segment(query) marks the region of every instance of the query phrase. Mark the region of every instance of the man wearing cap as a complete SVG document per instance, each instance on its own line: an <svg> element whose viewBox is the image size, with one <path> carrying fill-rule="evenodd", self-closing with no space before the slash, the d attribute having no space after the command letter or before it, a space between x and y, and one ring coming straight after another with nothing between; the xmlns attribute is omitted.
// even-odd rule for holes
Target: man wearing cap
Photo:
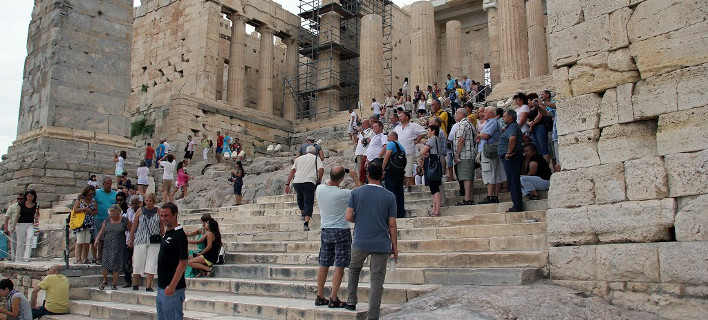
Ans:
<svg viewBox="0 0 708 320"><path fill-rule="evenodd" d="M324 158L324 153L322 149L319 145L315 143L315 138L312 136L307 136L306 141L306 142L301 145L298 149L296 156L299 157L308 153L306 151L308 146L314 146L316 150L316 155L318 155L321 160L324 161L325 157Z"/></svg>
<svg viewBox="0 0 708 320"><path fill-rule="evenodd" d="M285 186L285 193L290 194L290 184L292 182L296 192L298 206L304 221L303 231L310 231L309 222L312 216L314 203L315 191L317 186L321 180L324 173L324 167L322 162L316 155L316 147L307 145L305 154L296 158L292 167Z"/></svg>

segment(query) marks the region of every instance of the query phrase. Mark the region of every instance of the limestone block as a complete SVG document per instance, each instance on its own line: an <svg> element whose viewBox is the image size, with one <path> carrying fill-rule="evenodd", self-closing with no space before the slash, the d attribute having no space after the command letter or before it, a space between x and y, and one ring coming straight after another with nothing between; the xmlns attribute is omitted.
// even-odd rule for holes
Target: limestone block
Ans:
<svg viewBox="0 0 708 320"><path fill-rule="evenodd" d="M630 43L627 30L627 23L633 12L631 8L625 7L610 13L610 28L611 32L610 37L610 49L614 50L620 48L628 47Z"/></svg>
<svg viewBox="0 0 708 320"><path fill-rule="evenodd" d="M655 118L662 114L678 110L677 101L678 101L677 86L680 79L684 71L681 70L645 79L637 83L632 96L632 102L634 119L648 119Z"/></svg>
<svg viewBox="0 0 708 320"><path fill-rule="evenodd" d="M588 207L588 213L593 229L596 233L601 243L638 242L647 242L669 240L673 237L671 230L676 210L676 203L674 199L669 198L664 200L629 201L616 204L594 205Z"/></svg>
<svg viewBox="0 0 708 320"><path fill-rule="evenodd" d="M656 199L662 199L668 197L668 182L666 170L665 170L663 158L659 157L652 157L628 161L624 162L625 170L626 188L627 198L632 201Z"/></svg>
<svg viewBox="0 0 708 320"><path fill-rule="evenodd" d="M589 246L573 246L553 247L549 248L549 266L551 279L596 280L596 246L591 245Z"/></svg>
<svg viewBox="0 0 708 320"><path fill-rule="evenodd" d="M558 114L558 121L557 130L559 135L564 135L581 131L597 129L599 120L599 110L602 99L598 94L587 94L560 100L557 102Z"/></svg>
<svg viewBox="0 0 708 320"><path fill-rule="evenodd" d="M620 244L600 245L596 246L596 272L598 280L615 281L659 282L659 269L658 248L656 243L640 243L638 244Z"/></svg>
<svg viewBox="0 0 708 320"><path fill-rule="evenodd" d="M677 87L678 99L678 110L682 110L705 106L708 102L708 81L706 81L706 74L708 74L708 64L704 64L699 66L683 69L683 74L680 79Z"/></svg>
<svg viewBox="0 0 708 320"><path fill-rule="evenodd" d="M634 87L634 83L628 83L620 85L616 88L617 94L617 103L618 123L625 123L634 121L633 107L632 102L632 98Z"/></svg>
<svg viewBox="0 0 708 320"><path fill-rule="evenodd" d="M582 6L583 4L583 11L585 20L588 20L592 18L607 14L619 9L624 8L629 6L629 0L584 0Z"/></svg>
<svg viewBox="0 0 708 320"><path fill-rule="evenodd" d="M601 204L614 203L626 200L624 165L620 162L590 168L593 179L595 192L595 200L597 204Z"/></svg>
<svg viewBox="0 0 708 320"><path fill-rule="evenodd" d="M708 14L708 2L704 1L686 0L667 1L663 0L648 0L638 5L627 24L627 28L630 41L633 43L673 31L682 29L694 24L705 21L705 18Z"/></svg>
<svg viewBox="0 0 708 320"><path fill-rule="evenodd" d="M600 130L596 129L586 131L578 132L565 135L559 136L559 156L562 160L563 168L570 170L585 167L595 166L600 164L600 159L598 155L598 141L600 137Z"/></svg>
<svg viewBox="0 0 708 320"><path fill-rule="evenodd" d="M557 32L580 23L584 20L583 8L581 0L547 0L548 16L548 33L552 33Z"/></svg>
<svg viewBox="0 0 708 320"><path fill-rule="evenodd" d="M569 67L561 67L553 69L553 81L555 85L556 97L557 99L561 99L573 96L570 84L569 75Z"/></svg>
<svg viewBox="0 0 708 320"><path fill-rule="evenodd" d="M655 156L657 155L656 139L655 139L657 127L656 122L652 121L644 121L625 124L619 124L603 128L601 136L597 144L597 148L601 163L605 164L610 163Z"/></svg>
<svg viewBox="0 0 708 320"><path fill-rule="evenodd" d="M617 71L636 71L637 69L636 65L634 62L629 49L627 48L620 48L620 49L608 52L607 65L610 70Z"/></svg>
<svg viewBox="0 0 708 320"><path fill-rule="evenodd" d="M708 242L701 241L699 242L671 242L659 243L659 259L662 282L670 282L683 283L695 285L704 285L708 284L708 272L705 267L708 266Z"/></svg>
<svg viewBox="0 0 708 320"><path fill-rule="evenodd" d="M708 55L705 54L705 49L708 45L708 20L684 28L636 42L633 42L630 46L630 50L636 62L638 68L643 78L648 78L660 74L673 71L681 68L703 64L708 62Z"/></svg>
<svg viewBox="0 0 708 320"><path fill-rule="evenodd" d="M565 209L567 208L549 209L546 214L548 241L550 245L569 245L594 244L598 242L597 236L592 229L588 214L587 207Z"/></svg>
<svg viewBox="0 0 708 320"><path fill-rule="evenodd" d="M662 155L685 152L699 151L704 149L708 149L708 130L706 130L706 124L708 121L708 106L704 107L696 108L664 114L659 117L657 133L656 137L658 154Z"/></svg>
<svg viewBox="0 0 708 320"><path fill-rule="evenodd" d="M694 153L685 153L665 155L666 170L668 175L669 189L669 197L679 197L693 195L697 195L706 193L706 187L708 184L708 150Z"/></svg>
<svg viewBox="0 0 708 320"><path fill-rule="evenodd" d="M676 240L679 241L708 241L708 195L701 195L677 212L675 220Z"/></svg>
<svg viewBox="0 0 708 320"><path fill-rule="evenodd" d="M558 67L572 64L582 58L594 55L599 52L603 52L610 49L609 28L609 15L603 15L555 32L550 32L550 41L551 45L550 50L551 62L554 67ZM568 1L569 5L573 1Z"/></svg>
<svg viewBox="0 0 708 320"><path fill-rule="evenodd" d="M549 191L549 208L558 208L575 207L589 205L595 203L594 187L591 173L585 170L573 170L567 171L566 170L555 173L551 176L551 187Z"/></svg>
<svg viewBox="0 0 708 320"><path fill-rule="evenodd" d="M601 92L625 83L639 81L639 75L634 66L628 50L619 50L612 53L604 52L588 57L580 59L577 64L571 67L569 71L569 78L574 95L578 95L593 92Z"/></svg>
<svg viewBox="0 0 708 320"><path fill-rule="evenodd" d="M601 101L599 111L599 127L602 128L619 123L618 116L617 89L608 89L604 94Z"/></svg>

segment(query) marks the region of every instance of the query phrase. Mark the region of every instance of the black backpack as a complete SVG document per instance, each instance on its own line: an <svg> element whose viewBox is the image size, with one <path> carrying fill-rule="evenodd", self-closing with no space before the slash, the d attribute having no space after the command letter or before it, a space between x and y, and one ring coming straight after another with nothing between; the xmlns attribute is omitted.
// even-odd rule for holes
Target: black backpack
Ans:
<svg viewBox="0 0 708 320"><path fill-rule="evenodd" d="M446 113L447 113L447 120L448 118L446 129L446 137L450 137L449 136L451 129L456 122L454 115L447 111L443 111Z"/></svg>
<svg viewBox="0 0 708 320"><path fill-rule="evenodd" d="M387 165L386 172L393 174L394 177L399 178L403 178L405 174L405 169L407 162L406 154L405 153L400 146L398 142L394 141L396 147L396 151L392 152L392 154Z"/></svg>
<svg viewBox="0 0 708 320"><path fill-rule="evenodd" d="M213 141L211 140L209 140L209 147L212 148L213 146Z"/></svg>

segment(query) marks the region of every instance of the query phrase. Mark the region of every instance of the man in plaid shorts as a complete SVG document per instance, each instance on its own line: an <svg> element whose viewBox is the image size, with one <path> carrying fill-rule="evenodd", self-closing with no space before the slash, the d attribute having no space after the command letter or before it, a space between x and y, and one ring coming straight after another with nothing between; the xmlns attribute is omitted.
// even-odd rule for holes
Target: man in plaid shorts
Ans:
<svg viewBox="0 0 708 320"><path fill-rule="evenodd" d="M331 308L342 308L346 306L345 302L340 301L337 295L344 275L344 268L349 266L351 258L351 239L350 224L344 219L351 190L339 188L347 173L353 179L356 187L362 186L356 171L350 171L341 166L334 166L330 172L330 179L324 184L319 185L316 190L316 197L320 207L321 225L321 245L319 255L319 262L320 266L318 270L317 281L318 294L315 302L315 306L327 305ZM332 281L332 287L330 299L324 298L324 286L329 269L333 264L335 268Z"/></svg>

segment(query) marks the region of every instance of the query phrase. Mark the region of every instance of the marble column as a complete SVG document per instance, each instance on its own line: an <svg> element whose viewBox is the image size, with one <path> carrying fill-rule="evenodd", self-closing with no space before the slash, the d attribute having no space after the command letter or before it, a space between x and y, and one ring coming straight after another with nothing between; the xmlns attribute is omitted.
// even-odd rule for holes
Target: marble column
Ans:
<svg viewBox="0 0 708 320"><path fill-rule="evenodd" d="M266 26L262 26L256 29L260 34L259 69L259 77L258 98L257 109L268 114L273 114L273 64L274 44L273 40L274 30Z"/></svg>
<svg viewBox="0 0 708 320"><path fill-rule="evenodd" d="M484 0L483 9L487 12L490 55L490 67L491 81L494 86L501 81L501 72L499 54L500 56L499 47L499 37L498 14L498 4L497 0Z"/></svg>
<svg viewBox="0 0 708 320"><path fill-rule="evenodd" d="M542 0L527 0L526 7L527 19L528 39L530 76L535 77L545 75L549 73L548 62L548 54L546 37L545 20L543 9L543 4Z"/></svg>
<svg viewBox="0 0 708 320"><path fill-rule="evenodd" d="M335 50L322 50L318 55L317 72L317 87L320 88L330 87L330 89L324 90L317 93L317 100L315 113L322 115L327 118L331 112L335 112L340 110L340 90L334 87L339 85L340 79L341 61L339 52ZM341 43L340 35L341 21L341 16L335 12L330 12L321 15L320 20L320 37L319 42L324 43L328 42Z"/></svg>
<svg viewBox="0 0 708 320"><path fill-rule="evenodd" d="M228 101L232 106L241 107L245 107L245 40L246 34L245 21L245 17L237 14L232 14L232 26L229 61L228 86L227 90L228 96Z"/></svg>
<svg viewBox="0 0 708 320"><path fill-rule="evenodd" d="M498 14L500 62L501 68L501 81L517 80L529 78L528 40L528 36L526 24L526 9L524 0L498 0L499 5Z"/></svg>
<svg viewBox="0 0 708 320"><path fill-rule="evenodd" d="M362 48L359 59L360 68L359 77L359 99L361 103L363 117L367 117L373 114L370 108L372 98L375 98L383 104L383 99L385 92L383 68L383 48L382 17L374 14L364 16L361 20L360 47Z"/></svg>
<svg viewBox="0 0 708 320"><path fill-rule="evenodd" d="M287 46L286 50L285 73L291 83L292 87L285 86L288 94L286 94L284 104L283 117L287 120L295 120L296 108L297 107L295 98L292 93L293 90L297 91L299 82L296 78L298 74L298 61L299 57L298 46L298 41L293 37L291 37L283 40Z"/></svg>
<svg viewBox="0 0 708 320"><path fill-rule="evenodd" d="M445 73L450 73L453 79L462 79L462 56L463 52L462 47L462 39L461 22L456 20L451 20L446 23L446 45L448 69Z"/></svg>
<svg viewBox="0 0 708 320"><path fill-rule="evenodd" d="M411 70L409 87L414 89L417 84L424 90L429 85L431 85L438 80L437 51L437 40L435 32L434 10L432 2L428 1L418 1L411 4L410 8L411 26Z"/></svg>

